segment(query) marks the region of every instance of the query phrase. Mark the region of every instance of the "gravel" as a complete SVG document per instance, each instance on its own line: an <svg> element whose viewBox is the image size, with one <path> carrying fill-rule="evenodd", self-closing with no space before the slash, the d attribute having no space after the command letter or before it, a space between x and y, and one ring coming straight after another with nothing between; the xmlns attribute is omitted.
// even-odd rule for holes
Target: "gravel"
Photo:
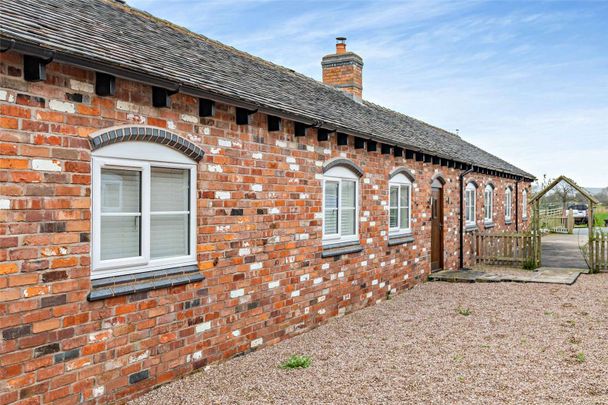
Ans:
<svg viewBox="0 0 608 405"><path fill-rule="evenodd" d="M215 365L152 391L131 403L135 404L274 403L280 404L361 403L505 404L509 403L608 404L608 274L582 275L573 286L537 284L503 283L460 284L435 282L426 283L379 304L331 321L315 329L271 347ZM293 354L312 356L312 365L306 369L284 370L278 366ZM462 315L467 308L471 315Z"/></svg>

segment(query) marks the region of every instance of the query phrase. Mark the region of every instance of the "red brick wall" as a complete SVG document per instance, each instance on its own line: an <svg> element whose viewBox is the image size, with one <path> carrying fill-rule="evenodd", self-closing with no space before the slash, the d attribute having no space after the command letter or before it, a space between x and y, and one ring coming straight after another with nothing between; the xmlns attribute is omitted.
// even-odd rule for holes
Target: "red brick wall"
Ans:
<svg viewBox="0 0 608 405"><path fill-rule="evenodd" d="M388 293L411 287L425 279L430 271L430 178L439 171L445 177L445 268L458 268L458 171L336 144L335 138L319 143L312 129L306 137L293 137L293 124L287 121L283 132L267 133L264 114L255 114L251 126L236 126L233 107L217 103L215 117L198 119L197 99L181 94L174 95L172 109L151 108L151 89L147 86L118 79L116 97L102 98L93 93L94 73L58 63L49 63L46 82L33 83L22 80L21 56L11 52L2 55L0 74L0 403L61 403L122 401L209 363L279 341L335 317L385 299ZM207 154L199 164L198 187L198 265L207 280L183 286L92 302L85 300L90 290L90 151L87 137L97 130L127 123L138 123L168 128L202 147ZM321 259L321 163L336 156L345 156L364 168L360 197L360 238L364 251L335 258ZM412 214L415 242L390 248L387 244L387 202L388 173L403 164L415 171ZM501 229L501 192L508 183L505 179L491 178L496 187L497 229ZM478 217L482 216L483 192L478 193ZM483 186L488 179L483 176L469 176ZM243 289L241 297L230 298L230 292ZM279 287L269 289L270 281L279 281ZM262 185L262 191L253 191L252 185Z"/></svg>
<svg viewBox="0 0 608 405"><path fill-rule="evenodd" d="M362 96L362 66L355 63L346 64L335 66L323 66L322 79L324 83L333 86L340 86L341 89L361 98Z"/></svg>

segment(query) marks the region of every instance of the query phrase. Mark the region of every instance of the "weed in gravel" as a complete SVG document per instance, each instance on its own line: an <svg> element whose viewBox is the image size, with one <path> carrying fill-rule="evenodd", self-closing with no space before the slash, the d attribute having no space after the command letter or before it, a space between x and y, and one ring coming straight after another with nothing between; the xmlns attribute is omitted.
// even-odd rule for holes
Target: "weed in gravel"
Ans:
<svg viewBox="0 0 608 405"><path fill-rule="evenodd" d="M583 352L579 352L576 356L576 358L577 362L582 363L586 361L586 358L584 353Z"/></svg>
<svg viewBox="0 0 608 405"><path fill-rule="evenodd" d="M568 320L567 319L566 324L571 327L575 327L576 325L576 321L572 320Z"/></svg>
<svg viewBox="0 0 608 405"><path fill-rule="evenodd" d="M549 316L555 316L555 313L551 311L546 311L545 310L544 315Z"/></svg>
<svg viewBox="0 0 608 405"><path fill-rule="evenodd" d="M581 343L582 339L576 336L571 336L568 341L572 344L577 344Z"/></svg>
<svg viewBox="0 0 608 405"><path fill-rule="evenodd" d="M457 378L460 383L464 383L465 382L465 378L462 376L458 376L458 378Z"/></svg>
<svg viewBox="0 0 608 405"><path fill-rule="evenodd" d="M284 369L309 368L312 360L310 356L292 355L289 359L282 363L280 367Z"/></svg>
<svg viewBox="0 0 608 405"><path fill-rule="evenodd" d="M468 316L471 314L471 310L468 308L458 307L457 311L459 315Z"/></svg>
<svg viewBox="0 0 608 405"><path fill-rule="evenodd" d="M453 361L456 363L461 363L464 358L465 357L461 354L457 354L453 356Z"/></svg>

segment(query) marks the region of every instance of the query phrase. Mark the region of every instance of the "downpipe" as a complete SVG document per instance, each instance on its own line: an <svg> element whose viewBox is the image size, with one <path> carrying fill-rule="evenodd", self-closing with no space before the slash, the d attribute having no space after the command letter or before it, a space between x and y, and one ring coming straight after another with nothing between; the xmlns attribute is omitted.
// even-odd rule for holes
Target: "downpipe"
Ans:
<svg viewBox="0 0 608 405"><path fill-rule="evenodd" d="M463 172L459 176L459 182L460 210L459 220L460 240L459 263L459 268L462 270L464 266L464 177L475 170L472 164L470 168Z"/></svg>

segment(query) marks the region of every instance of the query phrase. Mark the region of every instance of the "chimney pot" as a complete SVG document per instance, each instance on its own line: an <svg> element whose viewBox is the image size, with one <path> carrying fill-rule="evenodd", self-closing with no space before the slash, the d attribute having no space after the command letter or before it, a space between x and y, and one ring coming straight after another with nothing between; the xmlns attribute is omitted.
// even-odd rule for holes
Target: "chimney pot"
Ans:
<svg viewBox="0 0 608 405"><path fill-rule="evenodd" d="M346 37L337 37L336 40L337 40L336 47L336 54L342 54L346 53Z"/></svg>

